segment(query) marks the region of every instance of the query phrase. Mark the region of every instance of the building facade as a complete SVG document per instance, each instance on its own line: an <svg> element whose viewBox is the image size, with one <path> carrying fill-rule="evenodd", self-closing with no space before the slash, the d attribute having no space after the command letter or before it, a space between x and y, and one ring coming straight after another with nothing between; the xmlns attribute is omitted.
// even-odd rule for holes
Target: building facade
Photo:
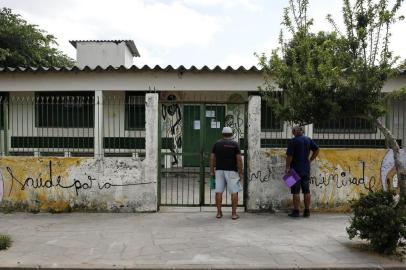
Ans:
<svg viewBox="0 0 406 270"><path fill-rule="evenodd" d="M141 212L155 211L164 206L209 206L214 204L214 195L208 186L208 158L212 144L221 136L220 132L223 126L231 126L236 139L241 145L245 166L244 190L240 195L240 205L251 211L288 207L290 196L281 179L284 166L284 149L290 136L290 124L276 118L272 110L259 95L258 88L263 82L262 72L256 68L186 67L134 66L132 59L140 56L134 42L127 40L71 41L77 52L77 66L70 68L37 67L27 68L0 68L0 97L1 101L0 142L0 208L34 211L64 211L77 210ZM383 188L398 188L390 152L386 151L384 137L372 124L360 119L352 118L326 123L319 123L305 127L307 132L323 149L319 159L312 167L312 190L314 207L329 208L345 206L348 200L368 191ZM405 139L405 99L400 99L388 104L388 115L382 119L395 135L402 146ZM406 85L406 76L402 75L386 84L383 92L389 92ZM230 199L225 193L224 201L228 203Z"/></svg>

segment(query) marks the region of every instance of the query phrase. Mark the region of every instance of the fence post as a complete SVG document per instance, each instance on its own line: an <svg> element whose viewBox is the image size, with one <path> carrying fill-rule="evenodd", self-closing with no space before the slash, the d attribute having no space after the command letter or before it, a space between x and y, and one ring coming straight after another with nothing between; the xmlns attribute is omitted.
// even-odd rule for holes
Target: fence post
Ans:
<svg viewBox="0 0 406 270"><path fill-rule="evenodd" d="M305 128L305 135L306 135L311 138L313 138L313 124L308 124L310 125L306 125Z"/></svg>
<svg viewBox="0 0 406 270"><path fill-rule="evenodd" d="M161 166L158 163L158 154L159 156L158 142L160 138L158 138L158 127L159 119L158 110L159 106L158 101L158 93L147 93L145 97L145 148L146 156L144 161L145 167L145 179L148 181L155 182L155 190L156 206L155 210L158 209L157 201L158 195L158 166Z"/></svg>
<svg viewBox="0 0 406 270"><path fill-rule="evenodd" d="M104 139L103 132L104 134L103 125L103 91L101 90L96 90L95 92L94 123L94 154L95 158L99 158L98 159L103 157L103 137Z"/></svg>
<svg viewBox="0 0 406 270"><path fill-rule="evenodd" d="M253 174L257 174L259 170L260 172L261 154L261 97L257 95L249 96L248 107L248 135L248 168L245 169L248 170L248 178L247 176L248 185L245 185L248 187L247 210L258 210L260 205L256 201L257 196L258 198L256 183L250 181L250 176Z"/></svg>
<svg viewBox="0 0 406 270"><path fill-rule="evenodd" d="M9 125L8 121L9 117L8 115L9 111L9 102L8 98L5 98L3 102L3 137L3 149L2 153L4 156L8 156L9 154L8 148L9 150L8 143L8 133Z"/></svg>

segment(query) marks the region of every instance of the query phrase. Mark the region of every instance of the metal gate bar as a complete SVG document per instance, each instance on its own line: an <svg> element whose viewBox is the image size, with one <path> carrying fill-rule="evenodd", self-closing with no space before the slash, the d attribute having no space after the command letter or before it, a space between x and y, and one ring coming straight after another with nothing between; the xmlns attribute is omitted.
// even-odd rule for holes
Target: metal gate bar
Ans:
<svg viewBox="0 0 406 270"><path fill-rule="evenodd" d="M221 137L221 129L226 123L225 119L218 119L218 117L225 117L226 113L226 107L231 105L242 106L244 112L248 110L246 104L238 104L216 103L205 104L189 103L182 104L168 103L160 103L160 122L159 165L158 198L160 206L211 206L215 205L215 192L209 188L209 159L211 146L214 142ZM244 129L244 134L238 134L238 139L241 144L242 155L245 156L247 146L245 142L247 117L245 112L240 123L244 127L234 127ZM244 181L244 191L239 194L239 206L244 206L246 197L247 181ZM230 195L226 189L223 195L223 205L228 206L231 204ZM207 138L208 131L206 127L216 129L218 133L214 135L213 130L210 131L212 135L209 141ZM247 160L244 156L244 167L246 168ZM188 133L192 134L192 138L186 138ZM185 143L193 144L188 147ZM199 138L194 137L197 133ZM190 131L191 128L196 131ZM183 134L181 138L179 134ZM213 117L209 114L212 113Z"/></svg>

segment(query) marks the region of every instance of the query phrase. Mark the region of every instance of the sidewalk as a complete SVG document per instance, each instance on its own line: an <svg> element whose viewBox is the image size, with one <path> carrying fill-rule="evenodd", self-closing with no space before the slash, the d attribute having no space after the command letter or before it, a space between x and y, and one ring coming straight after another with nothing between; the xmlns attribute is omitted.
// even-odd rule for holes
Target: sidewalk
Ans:
<svg viewBox="0 0 406 270"><path fill-rule="evenodd" d="M105 213L35 214L24 213L0 214L0 232L10 234L14 241L13 245L8 251L0 251L0 269L12 269L16 267L37 268L94 269L277 269L406 269L406 264L356 248L363 242L349 240L345 231L348 221L348 216L343 214L314 214L308 219L290 219L284 213L272 214L262 214L242 213L237 221L231 220L230 213L224 213L223 219L216 219L213 212L193 213L110 214Z"/></svg>

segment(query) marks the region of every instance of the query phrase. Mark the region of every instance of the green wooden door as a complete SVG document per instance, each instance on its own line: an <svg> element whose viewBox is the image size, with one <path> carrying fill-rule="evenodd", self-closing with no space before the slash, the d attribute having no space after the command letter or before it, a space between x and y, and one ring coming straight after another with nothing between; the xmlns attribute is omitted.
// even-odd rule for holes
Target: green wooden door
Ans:
<svg viewBox="0 0 406 270"><path fill-rule="evenodd" d="M183 139L182 143L183 161L183 167L200 167L201 157L201 136L203 136L203 149L204 153L210 153L212 146L217 140L221 138L221 131L224 126L225 114L225 106L216 106L193 105L185 105L183 112L184 125L183 126ZM204 108L204 115L201 115L201 106ZM202 131L202 130L204 130L204 135Z"/></svg>
<svg viewBox="0 0 406 270"><path fill-rule="evenodd" d="M183 112L183 138L182 143L183 163L183 167L200 167L200 132L201 128L200 113L200 105L184 105Z"/></svg>
<svg viewBox="0 0 406 270"><path fill-rule="evenodd" d="M205 134L206 134L204 146L204 153L208 154L211 153L212 147L216 141L222 137L221 133L224 126L225 118L225 106L206 106L205 111Z"/></svg>

